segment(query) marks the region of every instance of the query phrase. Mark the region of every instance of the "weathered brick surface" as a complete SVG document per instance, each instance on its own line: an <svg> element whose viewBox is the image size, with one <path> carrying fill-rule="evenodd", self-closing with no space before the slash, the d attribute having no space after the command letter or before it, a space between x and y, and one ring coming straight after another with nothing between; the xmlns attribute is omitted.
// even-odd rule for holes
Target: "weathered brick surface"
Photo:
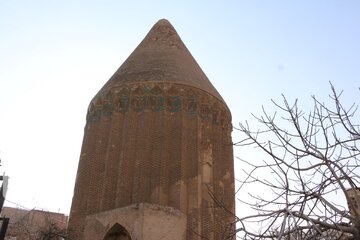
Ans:
<svg viewBox="0 0 360 240"><path fill-rule="evenodd" d="M169 22L161 19L152 29L142 42L92 100L89 107L70 216L69 229L73 239L84 239L85 220L87 216L140 203L148 203L172 207L181 211L187 216L187 234L184 239L200 239L199 235L214 239L220 239L232 217L223 210L215 206L213 200L208 193L209 189L230 210L234 211L234 181L231 130L231 114L223 100L192 57Z"/></svg>
<svg viewBox="0 0 360 240"><path fill-rule="evenodd" d="M130 239L163 240L184 240L186 233L186 215L177 209L154 204L142 203L140 204L134 204L122 208L114 209L87 216L85 223L84 239L89 240L93 240L106 239L114 239L126 240ZM118 228L117 231L122 235L118 238L115 238L114 228Z"/></svg>

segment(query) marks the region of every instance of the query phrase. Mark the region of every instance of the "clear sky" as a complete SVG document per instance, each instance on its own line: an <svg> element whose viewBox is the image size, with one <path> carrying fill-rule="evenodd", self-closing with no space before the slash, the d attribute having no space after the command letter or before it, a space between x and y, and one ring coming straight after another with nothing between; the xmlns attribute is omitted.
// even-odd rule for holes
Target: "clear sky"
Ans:
<svg viewBox="0 0 360 240"><path fill-rule="evenodd" d="M311 94L325 101L330 92L329 81L339 90L344 90L343 100L347 103L358 102L360 81L360 0L307 0L297 1L283 0L175 1L61 0L0 0L0 156L2 164L1 170L10 176L6 206L20 206L30 209L35 208L68 213L70 209L74 183L81 147L87 107L92 98L140 42L154 24L161 18L166 18L171 22L194 57L228 104L232 112L234 125L251 118L251 113L259 114L262 104L271 111L270 99L281 99L282 92L291 100L298 98L304 110L310 110ZM234 131L233 142L240 140L238 134Z"/></svg>

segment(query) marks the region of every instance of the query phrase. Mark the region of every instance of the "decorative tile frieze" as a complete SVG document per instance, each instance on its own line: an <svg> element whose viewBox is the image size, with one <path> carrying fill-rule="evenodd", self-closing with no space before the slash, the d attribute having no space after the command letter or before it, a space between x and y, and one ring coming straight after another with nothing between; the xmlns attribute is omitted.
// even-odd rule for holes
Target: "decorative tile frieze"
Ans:
<svg viewBox="0 0 360 240"><path fill-rule="evenodd" d="M230 116L225 105L216 98L204 91L188 86L169 84L138 84L134 85L129 85L113 88L98 95L91 102L88 110L87 119L88 122L98 122L102 117L109 118L114 114L128 114L129 112L142 113L147 111L176 113L181 112L188 114L190 116L199 116L204 122L208 122L215 125L225 125Z"/></svg>

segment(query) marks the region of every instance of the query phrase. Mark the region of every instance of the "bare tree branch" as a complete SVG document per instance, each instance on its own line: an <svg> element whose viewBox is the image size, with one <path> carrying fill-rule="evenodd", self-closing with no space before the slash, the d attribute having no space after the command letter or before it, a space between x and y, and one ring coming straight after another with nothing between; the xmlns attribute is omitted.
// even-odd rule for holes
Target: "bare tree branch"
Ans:
<svg viewBox="0 0 360 240"><path fill-rule="evenodd" d="M252 200L244 200L240 198L240 202L254 210L254 214L247 216L238 216L238 232L242 239L360 239L360 192L359 188L360 178L359 160L360 128L356 123L357 105L353 104L347 108L341 103L340 99L342 92L338 94L330 82L331 88L330 99L334 106L329 106L312 96L314 106L310 113L306 114L298 108L298 99L291 105L284 95L282 104L272 101L279 112L269 115L263 107L263 116L253 118L264 128L253 131L247 121L235 129L244 134L244 138L234 145L246 148L253 147L264 156L261 161L238 158L245 167L243 171L243 178L238 180L240 184L239 193L248 186L255 186L270 190L270 195L248 193Z"/></svg>

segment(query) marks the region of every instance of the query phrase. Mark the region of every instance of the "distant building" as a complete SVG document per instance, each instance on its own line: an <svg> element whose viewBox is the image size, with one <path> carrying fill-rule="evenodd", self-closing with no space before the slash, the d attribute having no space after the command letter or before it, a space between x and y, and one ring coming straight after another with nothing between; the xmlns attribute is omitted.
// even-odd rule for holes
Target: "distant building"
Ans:
<svg viewBox="0 0 360 240"><path fill-rule="evenodd" d="M38 210L26 210L8 207L4 207L2 213L3 217L8 217L10 220L7 231L6 235L5 240L23 240L44 239L61 240L65 234L68 220L68 216L64 215L65 214Z"/></svg>
<svg viewBox="0 0 360 240"><path fill-rule="evenodd" d="M350 188L352 189L348 189L347 192L349 196L348 206L350 214L355 216L356 215L360 216L360 189L358 188Z"/></svg>
<svg viewBox="0 0 360 240"><path fill-rule="evenodd" d="M111 240L115 239L130 240L193 240L204 239L213 240L234 239L235 221L234 213L235 203L231 113L224 100L208 79L186 47L173 27L167 20L163 19L156 23L145 38L97 94L89 104L81 154L79 162L69 222L69 240Z"/></svg>

